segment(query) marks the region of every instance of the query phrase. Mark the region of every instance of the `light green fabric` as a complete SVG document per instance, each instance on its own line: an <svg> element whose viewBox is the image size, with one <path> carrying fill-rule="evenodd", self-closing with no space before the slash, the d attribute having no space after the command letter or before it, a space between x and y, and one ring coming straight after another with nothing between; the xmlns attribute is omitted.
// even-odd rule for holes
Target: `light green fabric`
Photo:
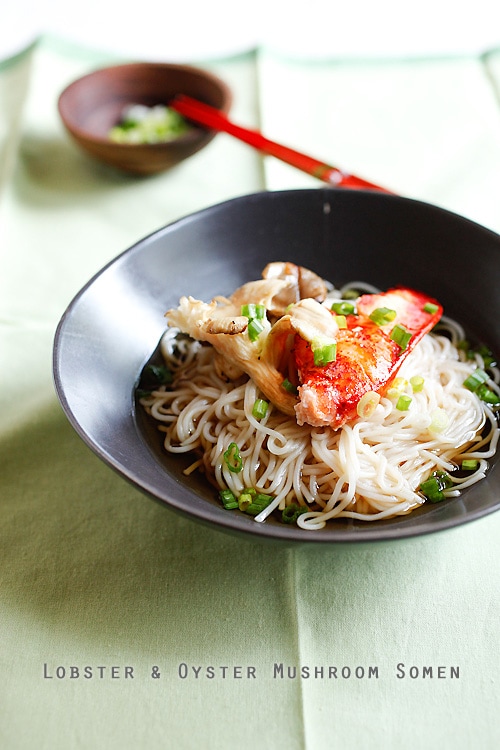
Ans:
<svg viewBox="0 0 500 750"><path fill-rule="evenodd" d="M500 513L443 534L400 542L331 548L284 548L230 536L174 515L142 495L101 463L76 436L56 402L51 379L51 348L56 323L72 297L95 271L138 239L174 219L227 198L254 191L316 184L308 177L259 155L220 134L207 148L169 173L146 179L128 178L98 165L80 153L66 137L57 116L56 99L65 83L110 59L43 39L34 50L0 67L0 349L1 355L0 474L0 746L6 750L184 749L355 750L486 749L499 747L499 645ZM500 81L498 56L490 55L488 68L477 59L380 63L307 62L284 59L267 51L209 64L234 90L233 119L251 126L263 125L267 134L409 195L439 203L499 230L500 111L493 81ZM287 677L287 669L309 668L311 676ZM94 671L91 680L83 676L86 665Z"/></svg>

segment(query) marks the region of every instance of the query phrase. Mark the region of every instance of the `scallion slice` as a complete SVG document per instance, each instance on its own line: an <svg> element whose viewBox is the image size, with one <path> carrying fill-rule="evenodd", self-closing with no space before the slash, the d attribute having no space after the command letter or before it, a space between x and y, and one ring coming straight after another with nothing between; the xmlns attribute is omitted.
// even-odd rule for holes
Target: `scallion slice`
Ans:
<svg viewBox="0 0 500 750"><path fill-rule="evenodd" d="M399 396L398 400L396 404L396 409L400 411L407 411L409 408L412 400L410 396L404 394L400 396Z"/></svg>
<svg viewBox="0 0 500 750"><path fill-rule="evenodd" d="M247 330L249 337L252 342L256 341L257 339L264 329L264 326L260 320L260 319L254 318L250 319Z"/></svg>
<svg viewBox="0 0 500 750"><path fill-rule="evenodd" d="M241 315L249 318L250 319L263 319L266 314L266 310L265 306L260 304L249 303L241 306Z"/></svg>
<svg viewBox="0 0 500 750"><path fill-rule="evenodd" d="M382 326L393 321L396 317L396 311L385 307L381 307L373 310L369 317L373 322L380 326Z"/></svg>
<svg viewBox="0 0 500 750"><path fill-rule="evenodd" d="M252 502L246 507L245 512L248 514L255 516L261 512L269 505L272 500L272 496L261 493L257 493L254 497Z"/></svg>
<svg viewBox="0 0 500 750"><path fill-rule="evenodd" d="M281 385L285 390L293 395L297 395L297 387L291 383L288 379L284 379Z"/></svg>
<svg viewBox="0 0 500 750"><path fill-rule="evenodd" d="M314 364L317 366L324 366L336 360L337 345L335 341L327 340L322 338L313 340L311 344L314 360Z"/></svg>
<svg viewBox="0 0 500 750"><path fill-rule="evenodd" d="M478 468L479 464L479 461L475 459L464 459L461 464L461 466L462 470L469 471L474 471Z"/></svg>
<svg viewBox="0 0 500 750"><path fill-rule="evenodd" d="M219 491L219 496L223 504L225 509L230 510L235 509L239 507L237 499L233 492L229 489L224 489Z"/></svg>
<svg viewBox="0 0 500 750"><path fill-rule="evenodd" d="M432 503L440 502L445 499L445 496L443 490L448 489L453 485L451 478L447 472L438 470L431 475L431 477L420 485L419 491Z"/></svg>
<svg viewBox="0 0 500 750"><path fill-rule="evenodd" d="M344 316L355 313L355 307L352 303L344 301L334 302L330 309L338 315L342 315Z"/></svg>
<svg viewBox="0 0 500 750"><path fill-rule="evenodd" d="M242 469L243 463L238 446L235 442L231 442L226 450L223 455L225 464L229 470L234 473L239 473Z"/></svg>
<svg viewBox="0 0 500 750"><path fill-rule="evenodd" d="M402 325L396 324L391 332L390 338L397 343L402 351L405 351L412 336L411 332L407 331Z"/></svg>
<svg viewBox="0 0 500 750"><path fill-rule="evenodd" d="M430 314L434 314L439 310L439 306L433 303L427 302L423 307L423 311Z"/></svg>
<svg viewBox="0 0 500 750"><path fill-rule="evenodd" d="M248 507L252 504L253 500L253 495L249 491L245 491L241 493L238 499L238 506L241 511L246 511Z"/></svg>
<svg viewBox="0 0 500 750"><path fill-rule="evenodd" d="M433 433L440 433L444 432L447 428L449 424L449 418L447 412L439 407L434 409L430 415L431 417L431 421L429 425L428 430Z"/></svg>
<svg viewBox="0 0 500 750"><path fill-rule="evenodd" d="M269 406L268 402L264 400L259 398L254 403L252 410L252 415L257 419L263 419L266 415L268 410L268 406Z"/></svg>
<svg viewBox="0 0 500 750"><path fill-rule="evenodd" d="M410 378L410 384L414 393L417 393L422 391L423 390L424 382L424 378L421 376L414 376Z"/></svg>
<svg viewBox="0 0 500 750"><path fill-rule="evenodd" d="M500 406L500 398L498 394L494 391L486 386L485 384L481 384L476 390L475 392L482 401L495 408Z"/></svg>
<svg viewBox="0 0 500 750"><path fill-rule="evenodd" d="M488 379L488 375L481 368L476 368L466 379L462 384L469 390L474 392L478 389L480 385L484 384Z"/></svg>
<svg viewBox="0 0 500 750"><path fill-rule="evenodd" d="M301 506L293 503L285 507L285 508L282 512L282 521L285 523L295 523L299 515L308 511L309 510L307 506Z"/></svg>
<svg viewBox="0 0 500 750"><path fill-rule="evenodd" d="M356 408L358 416L365 419L370 417L375 411L380 401L380 395L376 392L372 391L368 391L363 395L358 403Z"/></svg>

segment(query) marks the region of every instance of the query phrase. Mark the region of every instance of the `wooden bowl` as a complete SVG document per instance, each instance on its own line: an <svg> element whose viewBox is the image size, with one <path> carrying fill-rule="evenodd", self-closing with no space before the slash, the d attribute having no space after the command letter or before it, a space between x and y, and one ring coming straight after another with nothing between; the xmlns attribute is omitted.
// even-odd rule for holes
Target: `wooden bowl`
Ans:
<svg viewBox="0 0 500 750"><path fill-rule="evenodd" d="M122 144L111 141L108 136L109 130L120 121L124 108L131 104L142 104L149 106L168 103L177 94L186 94L227 113L231 105L232 97L229 87L220 79L212 74L192 66L163 63L138 62L109 67L92 72L78 79L65 88L58 99L58 108L63 124L75 142L93 157L125 172L145 175L159 172L170 168L201 149L212 140L216 133L193 125L188 131L174 140L165 143L149 144Z"/></svg>

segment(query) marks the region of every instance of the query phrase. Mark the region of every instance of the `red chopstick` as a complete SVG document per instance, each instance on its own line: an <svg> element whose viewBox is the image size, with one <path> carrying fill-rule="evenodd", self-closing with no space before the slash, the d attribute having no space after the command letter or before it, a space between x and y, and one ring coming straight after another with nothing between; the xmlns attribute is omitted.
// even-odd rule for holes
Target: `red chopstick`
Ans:
<svg viewBox="0 0 500 750"><path fill-rule="evenodd" d="M266 154L279 159L333 186L360 189L371 189L386 192L391 192L382 187L311 157L264 137L259 131L248 129L238 125L229 120L222 112L217 109L185 95L178 95L169 102L169 106L194 123L201 125L214 130L225 132Z"/></svg>

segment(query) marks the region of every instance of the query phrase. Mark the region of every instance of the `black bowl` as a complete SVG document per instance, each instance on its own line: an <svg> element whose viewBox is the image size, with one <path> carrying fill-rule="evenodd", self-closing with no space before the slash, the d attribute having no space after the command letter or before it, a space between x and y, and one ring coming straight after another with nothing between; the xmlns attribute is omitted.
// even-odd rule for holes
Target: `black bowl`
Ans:
<svg viewBox="0 0 500 750"><path fill-rule="evenodd" d="M484 480L462 492L461 496L436 505L425 505L407 516L371 523L342 520L329 522L322 531L306 531L271 520L260 524L244 514L228 512L220 507L216 494L201 476L183 476L184 460L163 453L158 432L134 401L134 390L145 363L150 359L165 328L164 312L186 294L208 301L216 294L228 294L245 281L258 278L267 262L284 259L308 267L338 285L360 278L383 289L400 284L423 290L443 303L446 314L462 323L470 335L500 353L500 296L497 289L500 276L500 237L477 224L432 205L382 193L326 189L260 193L231 200L186 217L150 235L119 256L88 283L69 306L57 329L54 351L54 374L57 393L69 420L93 451L126 479L169 508L228 531L240 532L264 539L316 543L353 542L398 539L450 528L483 516L500 508L500 473L493 464Z"/></svg>

